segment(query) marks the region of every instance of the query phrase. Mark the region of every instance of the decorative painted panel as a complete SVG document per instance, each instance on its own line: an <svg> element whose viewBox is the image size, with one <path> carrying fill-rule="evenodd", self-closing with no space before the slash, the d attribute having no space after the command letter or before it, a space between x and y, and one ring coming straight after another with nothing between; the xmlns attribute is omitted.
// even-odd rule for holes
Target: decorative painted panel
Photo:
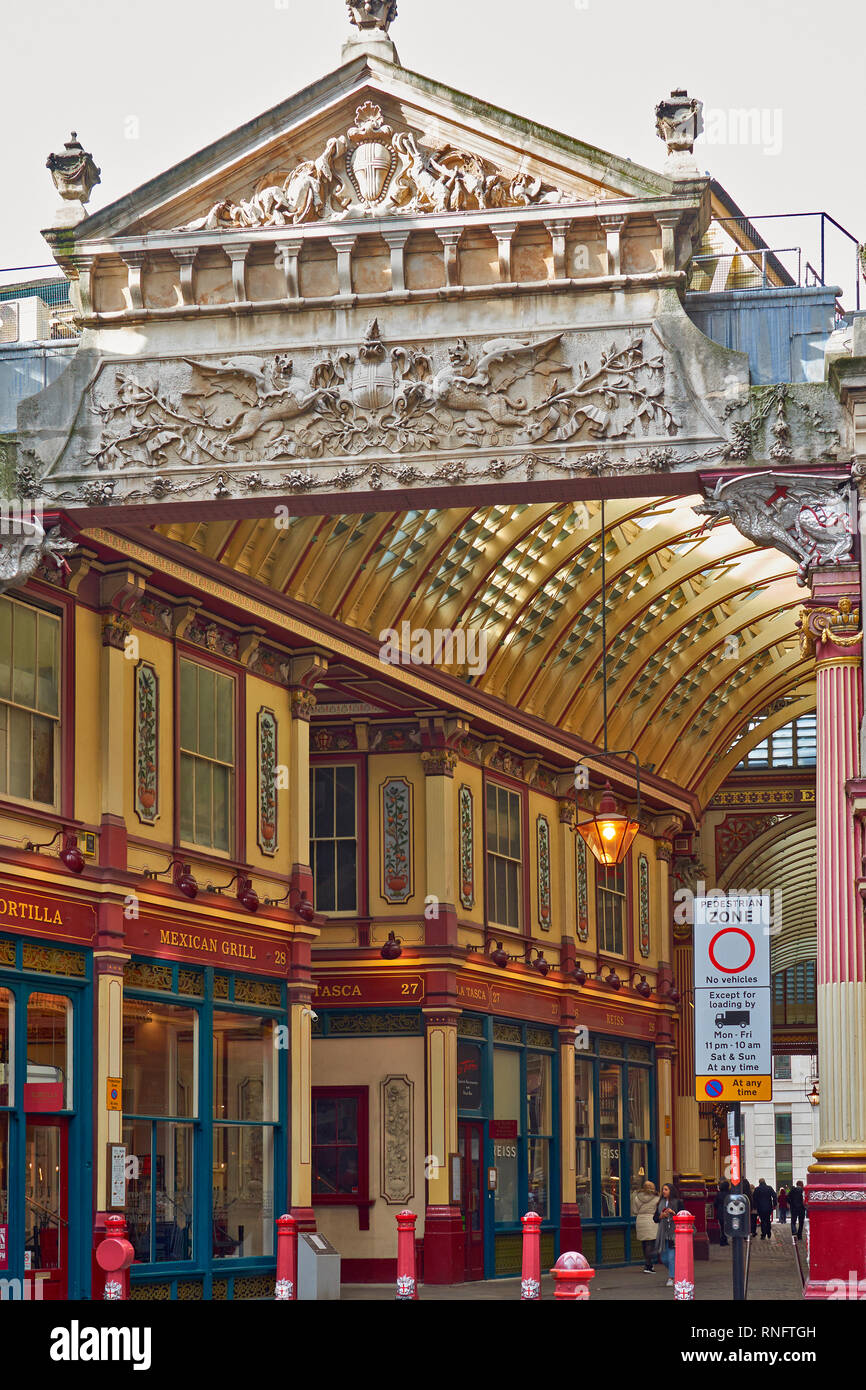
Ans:
<svg viewBox="0 0 866 1390"><path fill-rule="evenodd" d="M390 778L381 787L382 807L382 895L386 902L393 904L404 904L413 896L412 834L413 787L405 778Z"/></svg>
<svg viewBox="0 0 866 1390"><path fill-rule="evenodd" d="M584 943L588 940L589 932L589 914L587 849L586 844L582 837L578 835L576 839L577 873L577 935L580 942Z"/></svg>
<svg viewBox="0 0 866 1390"><path fill-rule="evenodd" d="M135 672L134 739L135 777L135 812L143 824L154 824L159 816L158 749L159 701L159 682L154 666L142 661L137 664Z"/></svg>
<svg viewBox="0 0 866 1390"><path fill-rule="evenodd" d="M382 1128L381 1195L389 1205L404 1205L414 1196L413 1165L413 1082L403 1074L385 1077L381 1084L381 1120Z"/></svg>
<svg viewBox="0 0 866 1390"><path fill-rule="evenodd" d="M646 959L650 954L650 890L649 863L647 857L641 853L638 863L638 893L639 915L639 947L641 955Z"/></svg>
<svg viewBox="0 0 866 1390"><path fill-rule="evenodd" d="M549 823L546 817L539 815L537 819L538 919L542 930L549 931L551 927L551 881L550 858L550 834Z"/></svg>
<svg viewBox="0 0 866 1390"><path fill-rule="evenodd" d="M464 784L459 789L459 857L460 879L460 902L465 909L471 909L474 903L474 805L471 789Z"/></svg>
<svg viewBox="0 0 866 1390"><path fill-rule="evenodd" d="M277 774L277 748L278 728L275 715L271 710L264 707L259 710L257 720L258 806L257 838L259 846L263 853L271 856L276 854L278 845Z"/></svg>

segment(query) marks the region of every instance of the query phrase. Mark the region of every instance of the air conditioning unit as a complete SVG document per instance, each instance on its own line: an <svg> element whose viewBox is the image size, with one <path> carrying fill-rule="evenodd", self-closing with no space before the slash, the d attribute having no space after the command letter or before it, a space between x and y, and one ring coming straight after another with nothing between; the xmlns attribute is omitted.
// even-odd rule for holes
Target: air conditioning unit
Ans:
<svg viewBox="0 0 866 1390"><path fill-rule="evenodd" d="M37 295L16 299L0 301L0 344L23 343L50 340L52 309Z"/></svg>

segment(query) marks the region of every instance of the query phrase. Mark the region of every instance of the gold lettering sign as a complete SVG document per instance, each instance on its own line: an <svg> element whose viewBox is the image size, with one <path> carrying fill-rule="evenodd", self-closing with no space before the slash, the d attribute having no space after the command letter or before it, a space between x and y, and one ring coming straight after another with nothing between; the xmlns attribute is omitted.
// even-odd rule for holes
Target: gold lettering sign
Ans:
<svg viewBox="0 0 866 1390"><path fill-rule="evenodd" d="M160 928L160 944L178 950L196 951L202 954L225 957L235 960L257 961L256 950L252 945L224 940L195 933L189 933Z"/></svg>
<svg viewBox="0 0 866 1390"><path fill-rule="evenodd" d="M16 921L28 921L50 925L63 926L63 919L59 908L50 906L43 906L38 904L23 902L17 903L4 898L0 898L0 914Z"/></svg>

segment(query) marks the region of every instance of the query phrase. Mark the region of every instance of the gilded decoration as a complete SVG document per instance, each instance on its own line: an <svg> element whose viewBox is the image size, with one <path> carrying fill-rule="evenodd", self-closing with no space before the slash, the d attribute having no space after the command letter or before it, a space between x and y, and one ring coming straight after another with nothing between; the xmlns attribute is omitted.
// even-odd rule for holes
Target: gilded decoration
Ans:
<svg viewBox="0 0 866 1390"><path fill-rule="evenodd" d="M214 998L221 999L229 999L229 977L221 975L215 975L213 988Z"/></svg>
<svg viewBox="0 0 866 1390"><path fill-rule="evenodd" d="M135 812L141 822L150 826L159 819L159 681L155 668L149 663L142 661L135 667L134 726L135 795Z"/></svg>
<svg viewBox="0 0 866 1390"><path fill-rule="evenodd" d="M475 900L474 887L474 803L471 789L465 784L460 786L458 795L459 833L460 901L464 909L468 910L472 908Z"/></svg>
<svg viewBox="0 0 866 1390"><path fill-rule="evenodd" d="M16 947L14 942L4 940L0 942L0 964L4 965L15 966Z"/></svg>
<svg viewBox="0 0 866 1390"><path fill-rule="evenodd" d="M414 1087L412 1081L404 1075L387 1076L381 1083L382 1173L381 1195L389 1205L404 1205L414 1196L413 1167L413 1105Z"/></svg>
<svg viewBox="0 0 866 1390"><path fill-rule="evenodd" d="M282 1004L281 987L276 983L269 983L251 980L241 977L235 977L234 998L235 1002L259 1005L265 1007L280 1008Z"/></svg>
<svg viewBox="0 0 866 1390"><path fill-rule="evenodd" d="M649 862L646 854L640 854L638 861L638 905L639 949L642 957L648 958L650 954L650 881Z"/></svg>
<svg viewBox="0 0 866 1390"><path fill-rule="evenodd" d="M493 1037L495 1042L518 1043L522 1043L522 1035L520 1026L506 1023L494 1022L493 1027Z"/></svg>
<svg viewBox="0 0 866 1390"><path fill-rule="evenodd" d="M84 956L76 952L66 951L56 948L24 944L22 951L22 968L48 974L61 975L71 977L86 977L86 961Z"/></svg>
<svg viewBox="0 0 866 1390"><path fill-rule="evenodd" d="M263 707L258 712L257 720L258 776L258 817L257 836L259 847L265 855L274 856L278 848L277 765L278 727L275 712Z"/></svg>
<svg viewBox="0 0 866 1390"><path fill-rule="evenodd" d="M716 874L720 876L748 845L775 825L787 819L787 815L783 813L764 815L744 815L728 814L715 829L715 856Z"/></svg>
<svg viewBox="0 0 866 1390"><path fill-rule="evenodd" d="M559 821L561 825L565 825L572 829L576 826L577 817L576 810L576 806L574 800L564 799L559 801L558 808Z"/></svg>
<svg viewBox="0 0 866 1390"><path fill-rule="evenodd" d="M236 1277L233 1282L233 1297L234 1301L249 1300L273 1299L275 1294L275 1275L262 1275L261 1276L240 1278Z"/></svg>
<svg viewBox="0 0 866 1390"><path fill-rule="evenodd" d="M797 625L800 631L800 648L802 657L807 658L817 655L819 663L825 659L823 649L826 644L843 649L857 649L857 656L863 640L859 608L853 605L851 599L846 596L839 599L837 609L827 608L803 608Z"/></svg>
<svg viewBox="0 0 866 1390"><path fill-rule="evenodd" d="M200 971L179 969L177 990L179 994L196 997L204 997L204 977Z"/></svg>
<svg viewBox="0 0 866 1390"><path fill-rule="evenodd" d="M457 1032L458 1036L477 1038L484 1038L484 1023L481 1018L473 1016L461 1015L457 1022Z"/></svg>
<svg viewBox="0 0 866 1390"><path fill-rule="evenodd" d="M421 750L422 744L420 729L415 725L376 725L369 732L369 752L384 753Z"/></svg>
<svg viewBox="0 0 866 1390"><path fill-rule="evenodd" d="M421 1031L420 1018L417 1013L381 1013L366 1011L356 1013L340 1011L335 1011L328 1016L328 1035L371 1036L404 1035L418 1035Z"/></svg>
<svg viewBox="0 0 866 1390"><path fill-rule="evenodd" d="M160 965L143 962L128 962L124 968L124 983L126 987L145 989L155 991L173 991L172 967L168 965Z"/></svg>
<svg viewBox="0 0 866 1390"><path fill-rule="evenodd" d="M551 927L551 875L550 852L550 833L549 822L545 816L539 815L536 822L537 832L537 872L538 918L540 928L545 931L549 931Z"/></svg>
<svg viewBox="0 0 866 1390"><path fill-rule="evenodd" d="M177 1283L177 1301L202 1301L204 1296L202 1282L186 1281Z"/></svg>
<svg viewBox="0 0 866 1390"><path fill-rule="evenodd" d="M316 696L311 692L303 689L293 689L290 693L291 717L309 723L317 704Z"/></svg>
<svg viewBox="0 0 866 1390"><path fill-rule="evenodd" d="M412 835L413 791L412 784L404 778L391 778L381 786L382 895L386 902L393 904L407 903L414 892L413 877Z"/></svg>
<svg viewBox="0 0 866 1390"><path fill-rule="evenodd" d="M132 628L129 619L113 611L104 614L102 618L102 646L116 650L125 651L127 640L130 636Z"/></svg>
<svg viewBox="0 0 866 1390"><path fill-rule="evenodd" d="M588 878L587 847L581 836L576 836L577 888L577 938L582 943L587 943L589 935L589 901Z"/></svg>
<svg viewBox="0 0 866 1390"><path fill-rule="evenodd" d="M130 1301L171 1301L171 1283L159 1283L157 1284L132 1284L130 1291Z"/></svg>
<svg viewBox="0 0 866 1390"><path fill-rule="evenodd" d="M357 746L357 739L355 730L353 726L327 727L314 729L311 734L311 745L315 752L350 751L355 750Z"/></svg>
<svg viewBox="0 0 866 1390"><path fill-rule="evenodd" d="M443 776L452 778L458 762L458 756L453 750L445 749L437 749L426 751L420 754L425 776Z"/></svg>
<svg viewBox="0 0 866 1390"><path fill-rule="evenodd" d="M528 1027L526 1037L528 1046L539 1048L543 1048L552 1049L556 1043L553 1035L549 1030L533 1027Z"/></svg>
<svg viewBox="0 0 866 1390"><path fill-rule="evenodd" d="M199 614L187 628L184 634L184 640L200 647L212 654L238 661L239 653L238 638L232 631L210 620L205 616Z"/></svg>

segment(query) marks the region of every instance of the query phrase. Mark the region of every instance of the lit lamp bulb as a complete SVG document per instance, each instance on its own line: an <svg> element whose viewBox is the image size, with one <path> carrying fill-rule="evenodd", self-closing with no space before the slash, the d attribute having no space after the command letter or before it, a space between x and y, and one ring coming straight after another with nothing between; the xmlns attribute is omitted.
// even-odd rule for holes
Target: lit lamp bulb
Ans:
<svg viewBox="0 0 866 1390"><path fill-rule="evenodd" d="M610 786L607 784L592 820L577 825L577 829L599 863L605 867L614 867L623 861L640 828L639 823L619 811Z"/></svg>

